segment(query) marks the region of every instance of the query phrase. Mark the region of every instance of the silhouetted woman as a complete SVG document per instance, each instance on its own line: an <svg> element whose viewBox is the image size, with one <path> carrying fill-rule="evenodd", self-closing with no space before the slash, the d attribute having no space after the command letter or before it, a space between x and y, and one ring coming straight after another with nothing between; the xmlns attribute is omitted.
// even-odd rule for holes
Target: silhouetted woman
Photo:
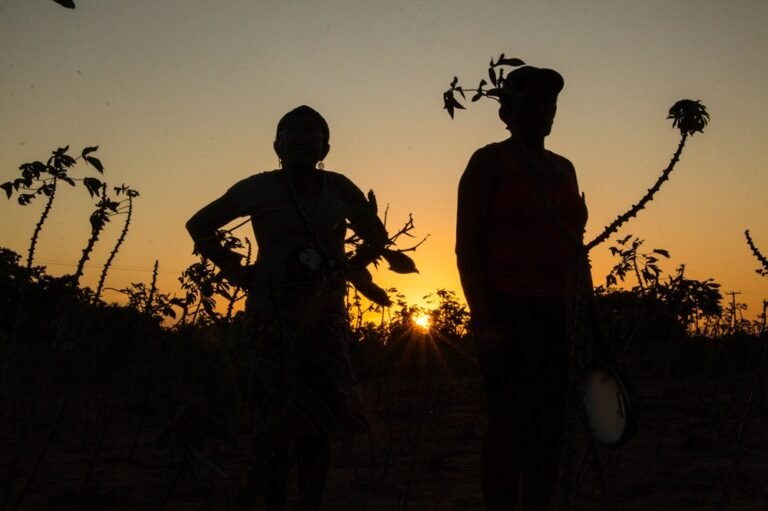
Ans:
<svg viewBox="0 0 768 511"><path fill-rule="evenodd" d="M520 478L524 510L546 509L557 480L568 378L568 305L579 289L579 255L587 213L577 182L574 168L569 160L546 149L543 141L549 135L556 112L558 95L565 83L557 71L526 66L511 71L498 95L501 103L499 115L512 137L479 149L472 156L459 184L456 251L462 286L471 311L472 328L477 339L488 410L489 423L482 454L482 484L487 510L515 509Z"/></svg>
<svg viewBox="0 0 768 511"><path fill-rule="evenodd" d="M322 115L305 105L288 112L278 123L274 146L282 168L253 175L235 184L223 195L196 213L186 224L198 250L221 268L225 277L249 289L246 308L249 321L249 365L250 385L262 419L255 444L252 487L262 483L267 510L282 510L285 506L286 480L293 456L297 462L299 482L299 510L319 509L329 464L331 438L363 431L368 427L359 397L355 391L349 361L346 317L344 308L345 282L340 270L344 259L344 237L349 224L373 246L383 246L387 233L358 187L340 173L323 170L320 164L329 151L329 128ZM240 256L225 249L216 241L215 231L235 218L250 216L258 248L255 266L246 269L240 265Z"/></svg>

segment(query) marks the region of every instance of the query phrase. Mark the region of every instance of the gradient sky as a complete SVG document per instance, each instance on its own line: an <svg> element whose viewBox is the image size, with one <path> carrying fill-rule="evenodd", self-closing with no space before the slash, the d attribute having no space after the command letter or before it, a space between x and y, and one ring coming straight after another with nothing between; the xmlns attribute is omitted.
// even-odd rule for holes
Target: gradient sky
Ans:
<svg viewBox="0 0 768 511"><path fill-rule="evenodd" d="M589 240L651 187L678 144L679 134L664 117L678 98L700 99L710 110L712 125L691 139L676 170L649 207L611 239L632 233L646 239L646 247L670 250L667 272L684 262L690 278L715 278L750 306L748 317L755 317L768 293L768 281L754 273L758 265L745 244L743 230L749 228L757 245L768 254L768 127L768 31L768 1L427 1L153 0L76 0L77 10L66 10L50 0L0 0L0 182L16 178L19 163L46 158L55 147L97 145L110 185L128 184L139 191L133 225L106 284L112 288L150 279L154 259L160 259L160 287L175 292L177 275L194 259L183 222L243 176L277 167L272 145L275 124L283 113L302 103L315 107L330 121L332 148L325 167L345 173L364 190L374 189L381 205L390 204L389 227L395 229L413 212L417 236L431 235L415 254L420 275L399 276L383 270L377 277L379 285L399 287L412 302L440 287L460 291L453 253L457 181L474 149L507 136L491 101L475 103L452 121L442 109L441 95L455 74L465 87L473 87L485 74L490 57L501 53L561 71L566 82L549 148L573 160L590 209ZM40 239L36 260L55 274L72 272L89 233L88 216L92 207L85 190L64 188ZM0 244L24 254L42 202L25 207L1 198ZM111 224L95 252L83 283L93 285L119 230ZM602 282L611 262L607 242L592 252L595 282ZM93 170L77 167L73 175L91 174Z"/></svg>

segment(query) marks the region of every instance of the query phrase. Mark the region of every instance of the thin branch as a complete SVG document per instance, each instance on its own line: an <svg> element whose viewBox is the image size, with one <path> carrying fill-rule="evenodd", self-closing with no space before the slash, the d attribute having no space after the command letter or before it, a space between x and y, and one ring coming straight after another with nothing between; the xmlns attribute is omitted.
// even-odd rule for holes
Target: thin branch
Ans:
<svg viewBox="0 0 768 511"><path fill-rule="evenodd" d="M768 260L759 250L754 243L752 239L748 229L744 233L749 247L751 251L763 267L761 274L768 275Z"/></svg>
<svg viewBox="0 0 768 511"><path fill-rule="evenodd" d="M646 204L652 200L664 182L668 180L670 174L678 161L687 140L688 134L683 132L677 149L673 155L669 163L655 183L641 199L638 203L634 204L628 211L616 218L610 225L606 226L602 233L586 245L586 251L590 250L604 241L614 233L625 223L631 218L635 217L639 211L645 208Z"/></svg>

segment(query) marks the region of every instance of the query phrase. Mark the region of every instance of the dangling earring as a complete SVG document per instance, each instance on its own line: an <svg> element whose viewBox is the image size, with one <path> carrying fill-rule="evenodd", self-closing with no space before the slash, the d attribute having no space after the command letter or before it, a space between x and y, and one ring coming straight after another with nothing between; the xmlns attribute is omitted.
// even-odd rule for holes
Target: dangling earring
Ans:
<svg viewBox="0 0 768 511"><path fill-rule="evenodd" d="M319 161L316 165L316 168L319 170L323 170L325 167L323 161Z"/></svg>
<svg viewBox="0 0 768 511"><path fill-rule="evenodd" d="M278 158L278 167L282 169L283 167L282 159L280 158Z"/></svg>

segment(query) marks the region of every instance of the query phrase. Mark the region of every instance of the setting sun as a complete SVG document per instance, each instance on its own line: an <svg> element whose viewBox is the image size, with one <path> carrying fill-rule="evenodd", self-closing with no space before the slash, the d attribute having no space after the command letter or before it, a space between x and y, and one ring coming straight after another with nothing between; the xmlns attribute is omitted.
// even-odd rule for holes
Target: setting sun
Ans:
<svg viewBox="0 0 768 511"><path fill-rule="evenodd" d="M414 324L418 327L424 330L429 330L431 323L430 316L426 314L422 313L417 313L412 316Z"/></svg>

